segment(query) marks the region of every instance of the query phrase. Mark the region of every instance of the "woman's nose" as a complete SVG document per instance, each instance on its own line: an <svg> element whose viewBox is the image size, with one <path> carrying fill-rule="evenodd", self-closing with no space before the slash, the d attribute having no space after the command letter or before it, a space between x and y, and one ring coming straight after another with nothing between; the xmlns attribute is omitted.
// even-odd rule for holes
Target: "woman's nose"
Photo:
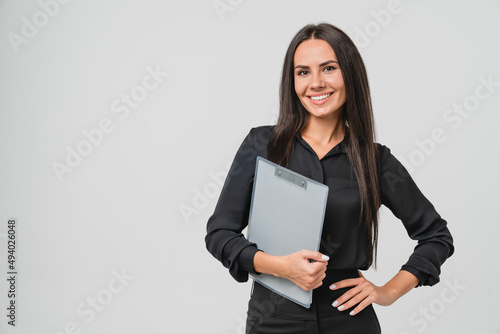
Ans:
<svg viewBox="0 0 500 334"><path fill-rule="evenodd" d="M319 89L324 88L325 85L323 79L320 74L313 74L311 77L311 88L315 89Z"/></svg>

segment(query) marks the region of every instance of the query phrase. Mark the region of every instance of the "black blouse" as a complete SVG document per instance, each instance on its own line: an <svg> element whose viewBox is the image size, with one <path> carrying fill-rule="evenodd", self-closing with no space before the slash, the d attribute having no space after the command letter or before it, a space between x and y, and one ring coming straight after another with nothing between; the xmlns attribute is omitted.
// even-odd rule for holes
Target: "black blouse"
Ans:
<svg viewBox="0 0 500 334"><path fill-rule="evenodd" d="M333 148L321 159L299 134L296 138L287 168L329 186L329 191L321 243L320 252L329 256L328 269L367 269L368 257L363 227L359 220L360 208L360 198L357 180L351 167L342 141ZM244 282L248 280L248 273L256 273L253 266L253 258L258 249L257 245L248 241L241 232L247 225L257 155L267 158L267 145L274 126L263 126L252 129L241 145L230 168L213 215L208 220L205 240L208 251L223 264L237 281ZM423 195L403 165L394 157L386 146L379 144L379 191L382 204L389 208L395 216L402 221L411 239L419 241L406 264L400 268L415 275L419 280L419 285L433 285L439 282L440 267L447 258L454 253L453 239L447 227L447 222L441 218L427 198Z"/></svg>

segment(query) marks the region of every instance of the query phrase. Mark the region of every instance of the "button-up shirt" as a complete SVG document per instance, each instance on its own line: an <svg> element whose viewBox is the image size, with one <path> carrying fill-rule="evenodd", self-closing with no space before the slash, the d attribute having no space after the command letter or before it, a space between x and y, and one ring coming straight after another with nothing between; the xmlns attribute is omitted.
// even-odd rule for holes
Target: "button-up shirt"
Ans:
<svg viewBox="0 0 500 334"><path fill-rule="evenodd" d="M294 140L293 148L287 168L326 185L329 189L320 248L320 252L329 256L328 270L367 269L368 259L367 243L364 231L364 223L360 221L360 194L357 180L348 158L344 139L320 159L299 133ZM389 148L381 144L377 144L379 152L378 163L379 192L382 204L389 208L395 216L401 220L410 238L419 241L408 261L400 268L415 275L419 280L419 285L433 285L439 281L440 268L444 261L454 253L453 239L447 227L447 223L437 212L434 207L419 189L405 168L391 153ZM267 157L267 146L274 127L269 125L252 129L246 137L237 152L229 171L213 215L209 219L207 225L206 245L211 254L223 264L237 281L243 282L248 280L248 273L258 274L253 268L253 258L259 246L247 240L241 231L247 226L257 156Z"/></svg>

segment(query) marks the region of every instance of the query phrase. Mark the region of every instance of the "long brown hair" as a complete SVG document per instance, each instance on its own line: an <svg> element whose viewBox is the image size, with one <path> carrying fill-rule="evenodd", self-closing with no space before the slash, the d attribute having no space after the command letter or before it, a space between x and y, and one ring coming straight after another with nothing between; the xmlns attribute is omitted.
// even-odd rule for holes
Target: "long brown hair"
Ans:
<svg viewBox="0 0 500 334"><path fill-rule="evenodd" d="M336 55L343 78L347 96L347 100L343 108L343 118L346 124L344 140L347 155L358 182L361 202L360 221L364 223L364 229L367 242L369 267L376 260L378 233L378 209L380 205L380 200L378 182L377 156L378 152L375 142L375 131L370 92L366 70L358 50L350 38L338 28L330 24L322 23L318 25L307 25L300 30L292 40L286 53L283 66L280 90L280 108L278 120L268 145L268 159L286 167L292 151L295 136L303 130L307 123L309 114L300 101L295 91L293 62L295 51L299 44L306 40L313 39L321 39L329 43Z"/></svg>

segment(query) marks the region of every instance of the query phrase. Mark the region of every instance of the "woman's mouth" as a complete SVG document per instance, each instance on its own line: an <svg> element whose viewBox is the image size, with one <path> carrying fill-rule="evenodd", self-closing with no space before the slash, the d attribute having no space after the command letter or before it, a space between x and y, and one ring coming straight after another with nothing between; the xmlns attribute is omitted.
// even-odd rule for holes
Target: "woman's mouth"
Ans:
<svg viewBox="0 0 500 334"><path fill-rule="evenodd" d="M333 92L329 92L331 93L327 93L320 95L310 96L306 96L311 100L311 102L317 105L320 105L326 102L333 94Z"/></svg>

